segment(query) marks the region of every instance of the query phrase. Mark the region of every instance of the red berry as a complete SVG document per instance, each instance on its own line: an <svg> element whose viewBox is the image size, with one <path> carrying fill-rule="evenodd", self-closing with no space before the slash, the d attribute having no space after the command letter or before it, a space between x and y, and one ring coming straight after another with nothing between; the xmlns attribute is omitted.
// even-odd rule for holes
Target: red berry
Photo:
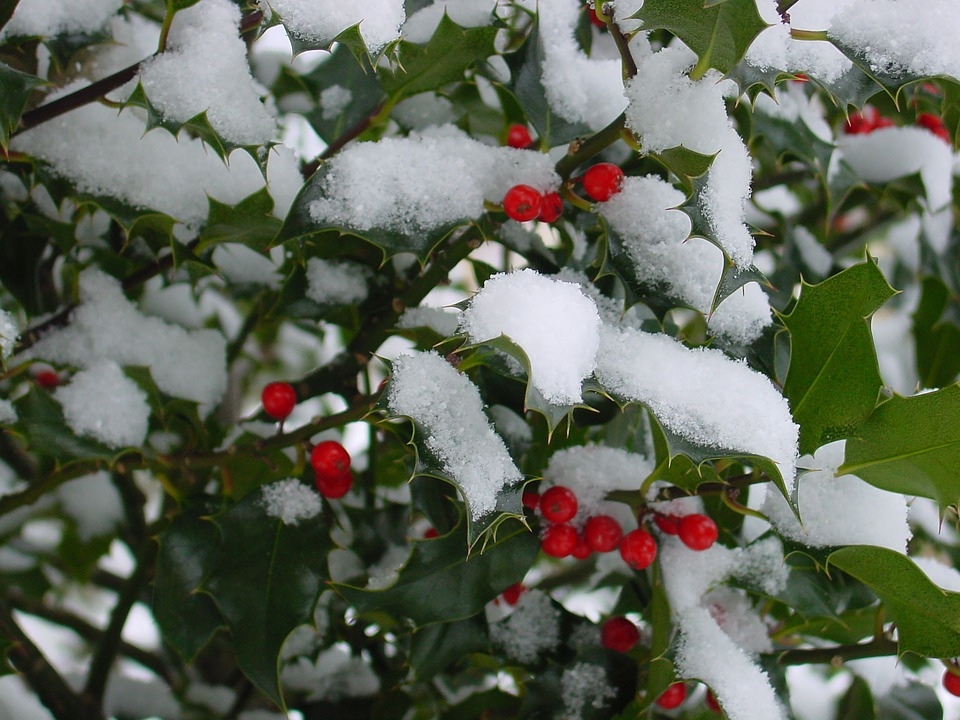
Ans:
<svg viewBox="0 0 960 720"><path fill-rule="evenodd" d="M622 653L627 653L636 645L640 638L640 633L635 624L627 618L620 616L608 618L601 626L601 646Z"/></svg>
<svg viewBox="0 0 960 720"><path fill-rule="evenodd" d="M656 701L657 706L664 709L673 709L681 705L686 698L686 686L681 682L676 682L669 686L659 697Z"/></svg>
<svg viewBox="0 0 960 720"><path fill-rule="evenodd" d="M942 680L943 687L952 695L960 697L960 674L957 674L960 670L954 671L948 668L944 673Z"/></svg>
<svg viewBox="0 0 960 720"><path fill-rule="evenodd" d="M657 550L656 541L646 529L640 528L626 533L623 537L619 546L620 555L629 566L637 570L643 570L651 564L656 556Z"/></svg>
<svg viewBox="0 0 960 720"><path fill-rule="evenodd" d="M60 383L60 377L54 370L41 370L35 374L35 381L42 387L49 389L57 387Z"/></svg>
<svg viewBox="0 0 960 720"><path fill-rule="evenodd" d="M319 492L326 497L334 499L339 498L346 494L352 486L353 479L350 469L350 456L340 443L333 441L324 441L315 445L310 454L310 462L315 474L315 483Z"/></svg>
<svg viewBox="0 0 960 720"><path fill-rule="evenodd" d="M582 560L586 559L592 555L593 550L582 533L578 533L577 543L572 552L571 555L578 560Z"/></svg>
<svg viewBox="0 0 960 720"><path fill-rule="evenodd" d="M507 145L510 147L520 149L530 146L533 141L530 133L527 127L522 124L513 124L509 126L507 134Z"/></svg>
<svg viewBox="0 0 960 720"><path fill-rule="evenodd" d="M587 9L590 21L594 25L600 28L606 28L606 23L600 19L594 7L592 6L588 6Z"/></svg>
<svg viewBox="0 0 960 720"><path fill-rule="evenodd" d="M622 529L618 521L609 515L599 515L590 518L586 523L584 529L584 534L586 542L593 551L603 553L612 551L618 546L623 535Z"/></svg>
<svg viewBox="0 0 960 720"><path fill-rule="evenodd" d="M439 536L437 529L433 527L429 527L424 531L423 536L424 539L433 539Z"/></svg>
<svg viewBox="0 0 960 720"><path fill-rule="evenodd" d="M297 401L296 394L292 386L285 382L271 382L264 387L261 394L261 401L265 412L276 420L283 420L290 415Z"/></svg>
<svg viewBox="0 0 960 720"><path fill-rule="evenodd" d="M553 523L564 523L572 519L576 514L578 507L578 501L574 492L565 486L556 485L549 488L540 496L540 509L544 518Z"/></svg>
<svg viewBox="0 0 960 720"><path fill-rule="evenodd" d="M805 83L809 82L809 76L804 73L795 73L792 79L796 82L801 83Z"/></svg>
<svg viewBox="0 0 960 720"><path fill-rule="evenodd" d="M536 189L530 186L522 184L511 187L504 196L503 207L506 214L512 219L519 222L524 222L536 219L540 212L542 204L542 196Z"/></svg>
<svg viewBox="0 0 960 720"><path fill-rule="evenodd" d="M722 711L717 700L712 691L708 689L706 694L705 703L708 708L716 714L720 714Z"/></svg>
<svg viewBox="0 0 960 720"><path fill-rule="evenodd" d="M718 529L716 524L710 517L700 514L689 514L680 519L678 534L681 541L690 548L697 551L702 551L712 546L718 537Z"/></svg>
<svg viewBox="0 0 960 720"><path fill-rule="evenodd" d="M554 557L561 558L570 556L577 544L578 535L575 529L571 526L567 524L556 524L548 527L543 534L541 544L541 549L547 554Z"/></svg>
<svg viewBox="0 0 960 720"><path fill-rule="evenodd" d="M618 166L611 163L598 163L589 168L582 177L582 183L585 191L589 197L596 201L601 202L608 200L620 191L624 176L623 172Z"/></svg>
<svg viewBox="0 0 960 720"><path fill-rule="evenodd" d="M950 143L950 136L942 121L938 116L925 112L919 114L916 119L917 125L923 127L942 139L946 142Z"/></svg>
<svg viewBox="0 0 960 720"><path fill-rule="evenodd" d="M677 535L679 527L679 520L676 516L655 514L654 521L658 528L664 533L668 535Z"/></svg>
<svg viewBox="0 0 960 720"><path fill-rule="evenodd" d="M539 504L540 498L540 494L533 492L524 492L522 495L522 503L525 508L535 511Z"/></svg>
<svg viewBox="0 0 960 720"><path fill-rule="evenodd" d="M348 493L352 487L353 481L352 473L349 471L337 476L315 476L315 485L320 494L329 499L337 499L342 497Z"/></svg>
<svg viewBox="0 0 960 720"><path fill-rule="evenodd" d="M563 201L560 195L555 192L546 193L542 198L541 209L538 218L541 222L552 223L558 219L563 214Z"/></svg>
<svg viewBox="0 0 960 720"><path fill-rule="evenodd" d="M515 606L519 600L520 596L528 589L521 583L516 583L509 587L501 593L501 596L506 603L511 606Z"/></svg>

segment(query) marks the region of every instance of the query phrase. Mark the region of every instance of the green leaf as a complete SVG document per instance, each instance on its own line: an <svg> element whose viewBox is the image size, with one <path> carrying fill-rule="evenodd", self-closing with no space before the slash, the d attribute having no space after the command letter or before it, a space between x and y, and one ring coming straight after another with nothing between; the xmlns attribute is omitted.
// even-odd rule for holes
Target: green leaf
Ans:
<svg viewBox="0 0 960 720"><path fill-rule="evenodd" d="M407 618L419 627L437 623L447 623L471 617L482 610L485 604L511 585L521 581L533 562L539 550L539 537L525 528L515 524L508 530L504 528L480 552L466 555L466 530L462 521L455 530L434 539L414 542L410 558L401 571L395 584L383 590L376 591L340 584L335 586L338 592L361 612L385 612L396 618Z"/></svg>
<svg viewBox="0 0 960 720"><path fill-rule="evenodd" d="M832 143L827 142L811 130L807 123L802 117L793 119L775 116L762 111L752 113L752 140L759 140L770 145L778 157L787 160L799 159L807 165L818 177L826 179L827 173L835 147Z"/></svg>
<svg viewBox="0 0 960 720"><path fill-rule="evenodd" d="M401 40L397 48L399 68L392 72L387 69L379 69L382 87L389 97L392 105L400 100L423 92L434 91L448 84L463 80L465 72L479 62L495 54L494 40L498 30L491 26L466 29L456 24L445 14L425 47Z"/></svg>
<svg viewBox="0 0 960 720"><path fill-rule="evenodd" d="M795 420L800 426L800 452L807 453L833 440L848 437L854 427L875 408L882 384L868 318L895 293L873 260L851 267L817 285L803 284L799 300L791 313L781 317L791 336L791 359L784 387Z"/></svg>
<svg viewBox="0 0 960 720"><path fill-rule="evenodd" d="M0 61L0 149L5 151L8 145L10 134L18 128L21 115L31 93L35 88L48 84L42 78L19 71Z"/></svg>
<svg viewBox="0 0 960 720"><path fill-rule="evenodd" d="M567 143L576 138L590 134L590 128L582 123L570 123L556 115L549 106L542 81L543 67L545 56L540 35L538 23L534 23L525 43L524 50L506 58L511 65L514 83L511 89L515 97L514 101L520 104L525 111L529 122L536 130L542 146L551 147Z"/></svg>
<svg viewBox="0 0 960 720"><path fill-rule="evenodd" d="M209 208L208 219L194 253L200 255L213 246L222 242L241 243L255 250L262 252L269 248L283 223L273 215L274 201L265 187L233 205L222 203L212 197L208 198Z"/></svg>
<svg viewBox="0 0 960 720"><path fill-rule="evenodd" d="M910 559L901 553L885 548L862 545L843 548L832 553L828 559L828 564L849 574L872 588L883 603L887 616L897 627L899 654L911 652L923 657L938 658L950 658L960 655L960 593L946 591L933 584L924 572Z"/></svg>
<svg viewBox="0 0 960 720"><path fill-rule="evenodd" d="M837 710L835 720L875 720L876 716L874 708L873 696L869 685L860 676L854 676L851 686L841 698Z"/></svg>
<svg viewBox="0 0 960 720"><path fill-rule="evenodd" d="M0 28L4 27L12 16L20 0L0 0Z"/></svg>
<svg viewBox="0 0 960 720"><path fill-rule="evenodd" d="M928 685L916 682L911 682L904 687L894 686L888 693L881 695L876 698L877 717L881 720L943 720L943 707L933 688Z"/></svg>
<svg viewBox="0 0 960 720"><path fill-rule="evenodd" d="M898 70L891 68L890 70L882 69L865 54L857 48L847 45L837 38L828 36L829 41L842 53L853 62L854 68L846 72L852 77L846 81L856 88L862 88L860 96L865 101L864 94L869 92L862 79L855 79L858 72L875 84L873 95L878 90L884 90L896 103L900 93L905 85L923 80L930 76L911 73L905 68ZM857 107L863 106L861 102Z"/></svg>
<svg viewBox="0 0 960 720"><path fill-rule="evenodd" d="M313 610L327 577L327 555L333 546L328 530L319 517L301 520L299 524L288 524L268 515L262 488L245 497L241 502L212 519L221 533L218 551L202 589L210 594L223 616L232 635L238 664L253 684L275 703L285 708L279 681L279 656L284 641L297 626L313 622Z"/></svg>
<svg viewBox="0 0 960 720"><path fill-rule="evenodd" d="M677 146L649 156L658 162L677 177L681 181L688 196L694 193L693 180L705 176L717 154L709 155L694 151L682 146Z"/></svg>
<svg viewBox="0 0 960 720"><path fill-rule="evenodd" d="M421 628L414 633L411 644L410 663L419 680L426 680L432 678L454 663L475 652L489 652L490 644L486 622L480 614L458 621L432 624Z"/></svg>
<svg viewBox="0 0 960 720"><path fill-rule="evenodd" d="M224 621L211 597L198 591L214 557L218 536L216 528L210 520L195 512L185 511L174 518L160 536L153 604L154 615L166 643L173 647L186 662L190 662L219 628L225 627Z"/></svg>
<svg viewBox="0 0 960 720"><path fill-rule="evenodd" d="M706 5L703 0L659 0L659 2L648 2L633 16L643 21L645 30L665 29L676 35L700 57L697 67L700 75L708 68L715 68L725 73L733 69L740 61L753 41L767 26L758 13L754 0L727 0L721 4Z"/></svg>
<svg viewBox="0 0 960 720"><path fill-rule="evenodd" d="M957 321L957 304L951 301L951 293L943 281L937 277L927 276L921 282L921 298L913 317L914 348L921 387L928 388L943 387L952 383L960 372L960 325Z"/></svg>
<svg viewBox="0 0 960 720"><path fill-rule="evenodd" d="M79 436L66 424L60 404L47 391L35 386L30 391L14 402L20 424L29 440L32 449L46 457L62 463L77 458L90 459L100 459L110 463L121 451L114 450L92 439Z"/></svg>
<svg viewBox="0 0 960 720"><path fill-rule="evenodd" d="M838 469L838 474L854 474L876 487L890 491L935 499L942 513L950 506L960 502L960 475L956 472L960 464L960 424L956 421L960 414L960 384L937 391L907 398L896 396L881 404L867 420L861 424L847 441L844 464Z"/></svg>

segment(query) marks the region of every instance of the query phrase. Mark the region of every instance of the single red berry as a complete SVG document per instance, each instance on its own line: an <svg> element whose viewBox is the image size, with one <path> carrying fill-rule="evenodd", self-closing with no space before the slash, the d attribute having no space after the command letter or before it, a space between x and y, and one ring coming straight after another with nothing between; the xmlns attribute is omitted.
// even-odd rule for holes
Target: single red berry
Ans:
<svg viewBox="0 0 960 720"><path fill-rule="evenodd" d="M618 546L623 536L623 531L618 521L609 515L598 515L590 518L586 523L584 529L584 536L589 547L594 551L602 553L613 551Z"/></svg>
<svg viewBox="0 0 960 720"><path fill-rule="evenodd" d="M547 527L542 536L541 549L547 554L554 557L561 558L570 556L577 544L578 533L571 525L565 524L557 524Z"/></svg>
<svg viewBox="0 0 960 720"><path fill-rule="evenodd" d="M943 687L952 695L960 697L960 672L959 668L956 672L948 668L944 673L942 680Z"/></svg>
<svg viewBox="0 0 960 720"><path fill-rule="evenodd" d="M685 701L687 692L686 687L683 682L676 682L669 686L659 697L656 701L657 706L664 709L673 709L678 707Z"/></svg>
<svg viewBox="0 0 960 720"><path fill-rule="evenodd" d="M608 619L601 625L601 645L605 648L626 654L636 645L640 638L640 632L634 623L625 617L616 616Z"/></svg>
<svg viewBox="0 0 960 720"><path fill-rule="evenodd" d="M544 518L553 523L564 523L572 519L576 514L578 507L578 501L574 492L565 486L556 485L549 488L540 496L540 510Z"/></svg>
<svg viewBox="0 0 960 720"><path fill-rule="evenodd" d="M520 149L526 148L532 144L533 140L531 135L528 129L525 125L517 123L509 126L507 133L507 145L510 147Z"/></svg>
<svg viewBox="0 0 960 720"><path fill-rule="evenodd" d="M589 18L591 23L596 26L605 29L606 27L606 23L600 19L594 7L588 5L587 9Z"/></svg>
<svg viewBox="0 0 960 720"><path fill-rule="evenodd" d="M511 187L504 196L503 207L506 214L512 219L519 222L524 222L536 219L540 212L542 204L542 196L536 189L530 186L522 184Z"/></svg>
<svg viewBox="0 0 960 720"><path fill-rule="evenodd" d="M563 201L560 195L555 192L546 193L542 198L541 209L538 218L541 222L551 223L555 222L563 213Z"/></svg>
<svg viewBox="0 0 960 720"><path fill-rule="evenodd" d="M578 533L577 542L571 554L575 559L582 560L589 558L593 554L593 550L587 541L583 533Z"/></svg>
<svg viewBox="0 0 960 720"><path fill-rule="evenodd" d="M439 536L437 529L433 527L429 527L424 531L423 536L424 539L433 539Z"/></svg>
<svg viewBox="0 0 960 720"><path fill-rule="evenodd" d="M637 570L642 570L649 566L656 557L657 549L656 542L652 535L644 528L639 528L625 534L621 540L619 547L620 555L629 566Z"/></svg>
<svg viewBox="0 0 960 720"><path fill-rule="evenodd" d="M516 583L509 587L500 594L502 598L509 606L515 606L519 600L520 596L528 589L521 583Z"/></svg>
<svg viewBox="0 0 960 720"><path fill-rule="evenodd" d="M706 694L705 701L706 706L713 712L719 715L722 711L718 702L712 691L708 689Z"/></svg>
<svg viewBox="0 0 960 720"><path fill-rule="evenodd" d="M654 521L658 528L664 533L668 535L677 535L679 527L679 520L676 516L656 514L654 517Z"/></svg>
<svg viewBox="0 0 960 720"><path fill-rule="evenodd" d="M895 124L891 119L878 114L873 124L872 130L875 130L888 127L893 127Z"/></svg>
<svg viewBox="0 0 960 720"><path fill-rule="evenodd" d="M582 177L582 183L585 191L589 197L598 202L603 202L608 200L620 191L624 176L623 172L620 167L611 163L598 163L589 168Z"/></svg>
<svg viewBox="0 0 960 720"><path fill-rule="evenodd" d="M809 76L804 73L795 73L792 79L796 82L801 83L805 83L809 82Z"/></svg>
<svg viewBox="0 0 960 720"><path fill-rule="evenodd" d="M931 113L924 112L917 115L916 124L928 130L946 142L950 143L950 136L941 119L937 116Z"/></svg>
<svg viewBox="0 0 960 720"><path fill-rule="evenodd" d="M60 377L54 370L41 370L35 374L35 381L42 387L49 389L59 386L60 382Z"/></svg>
<svg viewBox="0 0 960 720"><path fill-rule="evenodd" d="M522 503L525 508L532 510L536 510L540 501L540 494L533 492L524 492L522 495Z"/></svg>
<svg viewBox="0 0 960 720"><path fill-rule="evenodd" d="M716 523L708 516L700 514L690 514L681 518L679 523L678 534L681 541L688 547L697 551L705 550L712 546L718 537L718 529Z"/></svg>
<svg viewBox="0 0 960 720"><path fill-rule="evenodd" d="M340 475L333 475L327 476L315 475L315 485L319 493L328 499L337 499L342 497L350 491L353 483L353 474L348 470Z"/></svg>
<svg viewBox="0 0 960 720"><path fill-rule="evenodd" d="M264 387L261 394L261 401L265 412L276 420L283 420L290 415L297 401L296 394L292 386L285 382L271 382Z"/></svg>

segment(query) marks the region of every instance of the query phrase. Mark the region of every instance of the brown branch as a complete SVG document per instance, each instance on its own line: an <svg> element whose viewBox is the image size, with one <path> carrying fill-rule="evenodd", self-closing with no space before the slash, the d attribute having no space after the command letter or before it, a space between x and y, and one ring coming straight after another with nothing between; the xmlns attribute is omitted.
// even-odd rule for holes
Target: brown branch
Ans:
<svg viewBox="0 0 960 720"><path fill-rule="evenodd" d="M369 128L373 120L382 110L387 101L383 100L366 115L345 131L338 137L314 160L306 164L300 169L303 177L308 178L314 174L322 161L328 159L338 153L342 148Z"/></svg>
<svg viewBox="0 0 960 720"><path fill-rule="evenodd" d="M658 501L672 500L697 495L713 495L745 488L751 485L768 482L772 479L762 473L749 473L729 478L721 482L706 482L699 485L695 492L676 486L670 486L661 490L656 497Z"/></svg>
<svg viewBox="0 0 960 720"><path fill-rule="evenodd" d="M778 663L782 665L827 664L834 664L845 661L864 658L890 656L898 655L898 642L885 638L878 638L865 643L858 643L822 648L809 648L788 650L780 654L777 658Z"/></svg>

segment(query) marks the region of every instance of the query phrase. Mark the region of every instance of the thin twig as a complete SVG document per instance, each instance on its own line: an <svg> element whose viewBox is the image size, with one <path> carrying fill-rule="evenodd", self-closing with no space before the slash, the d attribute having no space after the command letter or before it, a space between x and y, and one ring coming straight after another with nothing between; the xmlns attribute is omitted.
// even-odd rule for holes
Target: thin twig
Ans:
<svg viewBox="0 0 960 720"><path fill-rule="evenodd" d="M865 643L858 643L822 648L794 649L783 652L777 658L779 665L826 664L863 658L893 656L898 655L898 642L886 638L878 638Z"/></svg>

